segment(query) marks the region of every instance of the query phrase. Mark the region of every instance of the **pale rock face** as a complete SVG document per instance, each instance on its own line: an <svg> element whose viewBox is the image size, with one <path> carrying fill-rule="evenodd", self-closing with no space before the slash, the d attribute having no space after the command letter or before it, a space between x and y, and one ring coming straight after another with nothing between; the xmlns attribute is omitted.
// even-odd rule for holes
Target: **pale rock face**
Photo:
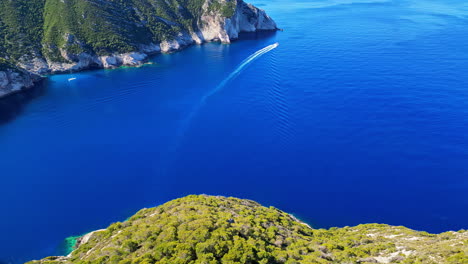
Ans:
<svg viewBox="0 0 468 264"><path fill-rule="evenodd" d="M273 19L268 16L264 10L256 8L255 6L242 2L238 7L237 11L238 11L240 15L239 19L240 31L251 32L259 30L276 30L277 26Z"/></svg>
<svg viewBox="0 0 468 264"><path fill-rule="evenodd" d="M138 52L133 52L131 53L123 54L122 58L122 62L124 66L125 65L137 66L142 64L142 62L146 60L148 56L146 54Z"/></svg>
<svg viewBox="0 0 468 264"><path fill-rule="evenodd" d="M123 65L134 66L138 66L144 63L148 56L146 53L138 52L130 52L132 53L117 54L105 56L99 56L91 55L87 53L83 53L79 54L76 58L72 58L76 61L74 62L59 63L55 62L49 62L49 71L53 73L65 72L74 71L78 71L95 67L96 68L114 68L119 67Z"/></svg>
<svg viewBox="0 0 468 264"><path fill-rule="evenodd" d="M166 53L176 51L181 49L194 43L195 42L191 35L185 32L180 32L176 37L175 39L171 40L166 40L162 42L161 41L160 47L162 52Z"/></svg>
<svg viewBox="0 0 468 264"><path fill-rule="evenodd" d="M115 67L119 64L120 64L120 62L116 56L102 56L101 58L100 56L100 61L101 61L104 68L108 68Z"/></svg>
<svg viewBox="0 0 468 264"><path fill-rule="evenodd" d="M180 49L180 45L178 41L174 40L169 40L171 41L165 41L161 42L160 47L162 52L167 53L176 50Z"/></svg>
<svg viewBox="0 0 468 264"><path fill-rule="evenodd" d="M108 56L103 56L99 57L99 60L104 68L112 68L119 67L123 65L134 66L138 66L143 64L143 62L147 59L147 55L145 53L135 52L130 52L132 53L119 54Z"/></svg>
<svg viewBox="0 0 468 264"><path fill-rule="evenodd" d="M200 45L206 41L204 38L204 37L201 32L197 31L199 32L195 32L191 33L191 37L196 44L199 45Z"/></svg>
<svg viewBox="0 0 468 264"><path fill-rule="evenodd" d="M49 66L46 60L42 59L44 58L35 57L35 58L27 60L22 60L22 62L18 66L30 72L33 72L39 74L46 74L49 70Z"/></svg>
<svg viewBox="0 0 468 264"><path fill-rule="evenodd" d="M73 71L78 71L91 68L92 67L102 67L102 63L98 59L97 57L84 52L77 55L67 54L66 57L71 61L67 62L56 62L48 61L49 68L49 72L54 73L66 72Z"/></svg>
<svg viewBox="0 0 468 264"><path fill-rule="evenodd" d="M200 32L203 37L204 41L220 41L224 43L230 43L230 39L225 29L226 18L222 17L218 14L212 14L208 11L209 9L208 2L205 2L203 9L205 10L205 14L201 18L202 22L200 26Z"/></svg>
<svg viewBox="0 0 468 264"><path fill-rule="evenodd" d="M150 45L143 45L145 44L139 46L140 51L147 54L152 54L159 53L161 50L160 46L156 44L152 43L148 44Z"/></svg>
<svg viewBox="0 0 468 264"><path fill-rule="evenodd" d="M257 26L258 24L257 30L275 30L277 29L277 25L274 20L270 19L272 18L268 16L264 10L260 10L259 13L258 21Z"/></svg>
<svg viewBox="0 0 468 264"><path fill-rule="evenodd" d="M238 4L235 15L230 22L231 27L231 31L244 32L254 32L260 30L276 30L277 26L273 19L268 16L264 10L259 9L252 5L244 2L238 2Z"/></svg>
<svg viewBox="0 0 468 264"><path fill-rule="evenodd" d="M260 30L276 30L277 26L273 19L270 18L264 11L242 1L237 1L236 9L233 16L229 18L222 17L219 13L214 15L209 13L207 4L205 4L205 15L202 16L203 25L201 27L201 33L206 41L211 41L218 40L224 43L230 43L232 40L237 39L240 32L254 32Z"/></svg>
<svg viewBox="0 0 468 264"><path fill-rule="evenodd" d="M6 71L0 71L0 97L2 97L15 92L18 92L24 89L30 88L34 86L34 82L37 81L35 77L24 71L4 70Z"/></svg>

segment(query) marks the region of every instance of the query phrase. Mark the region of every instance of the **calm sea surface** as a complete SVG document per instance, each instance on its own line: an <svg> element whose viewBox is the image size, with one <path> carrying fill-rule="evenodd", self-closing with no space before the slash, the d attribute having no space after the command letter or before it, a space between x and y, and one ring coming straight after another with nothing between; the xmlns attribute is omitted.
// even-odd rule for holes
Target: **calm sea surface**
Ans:
<svg viewBox="0 0 468 264"><path fill-rule="evenodd" d="M396 0L392 1L338 0L309 1L255 0L255 4L267 10L284 31L271 34L247 35L232 45L210 44L194 46L176 54L155 56L153 65L135 69L102 70L50 77L42 95L28 103L3 102L0 137L0 263L16 263L57 253L61 242L66 237L105 227L111 222L122 220L144 207L154 206L184 195L206 193L248 198L291 212L316 227L342 226L378 222L435 232L468 228L468 5L465 1L437 0ZM253 53L278 42L278 47L271 46L247 60Z"/></svg>

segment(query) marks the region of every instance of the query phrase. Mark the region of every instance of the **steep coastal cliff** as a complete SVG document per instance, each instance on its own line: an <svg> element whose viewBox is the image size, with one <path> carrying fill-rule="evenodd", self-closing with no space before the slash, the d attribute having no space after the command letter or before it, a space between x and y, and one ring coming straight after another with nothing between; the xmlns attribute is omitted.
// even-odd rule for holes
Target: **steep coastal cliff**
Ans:
<svg viewBox="0 0 468 264"><path fill-rule="evenodd" d="M468 231L442 233L438 235L414 231L406 228L377 224L360 225L355 227L333 228L328 230L312 228L286 213L272 207L266 208L253 201L225 197L200 195L190 196L172 201L158 207L142 210L124 222L114 223L106 229L92 232L79 239L75 249L70 255L62 257L50 257L28 264L68 264L75 263L86 264L125 263L166 264L206 264L229 263L233 264L258 263L268 264L293 263L430 263L438 264L445 263L455 264L468 263Z"/></svg>
<svg viewBox="0 0 468 264"><path fill-rule="evenodd" d="M93 68L115 68L123 65L136 66L143 64L150 54L174 52L194 43L199 44L211 41L218 41L228 43L237 38L240 32L254 32L260 30L277 30L276 23L262 10L240 0L133 0L129 1L107 0L19 0L19 1L0 1L0 59L36 75L83 70ZM30 87L30 80L22 73L23 81L9 71L3 70L4 74L0 74L0 96L19 89Z"/></svg>

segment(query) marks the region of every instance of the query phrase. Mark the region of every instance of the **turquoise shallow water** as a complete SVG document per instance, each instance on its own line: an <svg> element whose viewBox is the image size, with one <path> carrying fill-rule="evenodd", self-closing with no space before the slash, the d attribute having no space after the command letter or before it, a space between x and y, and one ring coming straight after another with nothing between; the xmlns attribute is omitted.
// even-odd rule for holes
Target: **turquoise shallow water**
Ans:
<svg viewBox="0 0 468 264"><path fill-rule="evenodd" d="M222 194L252 199L293 213L317 227L355 225L360 223L381 222L434 232L468 228L468 63L468 6L462 1L423 0L367 1L338 0L318 1L260 1L254 3L267 10L285 31L267 34L248 34L232 45L210 44L194 46L175 54L155 56L153 65L135 69L102 70L50 77L40 96L25 104L15 98L2 103L0 124L0 213L0 262L16 263L57 253L64 238L107 226L111 222L124 219L143 207L153 206L174 198L194 193ZM279 46L255 58L236 72L249 56L276 42Z"/></svg>

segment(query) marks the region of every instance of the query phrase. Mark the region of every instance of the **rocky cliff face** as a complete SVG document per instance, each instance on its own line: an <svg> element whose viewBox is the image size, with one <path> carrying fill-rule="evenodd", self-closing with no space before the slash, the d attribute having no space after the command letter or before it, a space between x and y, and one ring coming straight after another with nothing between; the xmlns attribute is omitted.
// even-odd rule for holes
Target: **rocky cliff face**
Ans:
<svg viewBox="0 0 468 264"><path fill-rule="evenodd" d="M40 77L25 71L11 68L8 69L0 70L0 98L9 94L22 91L23 89L27 89L33 87L36 82L40 80Z"/></svg>
<svg viewBox="0 0 468 264"><path fill-rule="evenodd" d="M264 11L242 1L237 1L233 15L230 17L225 17L221 14L214 12L207 12L208 8L208 2L205 3L204 9L205 11L202 17L203 24L200 27L200 34L198 35L199 39L195 37L195 41L199 42L218 40L229 44L232 40L237 39L240 32L254 32L260 30L277 30L277 25Z"/></svg>
<svg viewBox="0 0 468 264"><path fill-rule="evenodd" d="M134 0L130 1L98 0L83 1L79 0L33 0L29 1L6 1L0 3L0 59L7 58L9 62L33 74L39 75L83 70L93 68L115 68L121 66L138 66L144 64L150 54L175 52L189 45L213 41L228 43L238 38L240 32L253 32L261 30L277 30L276 23L262 10L240 0ZM30 75L5 71L0 77L0 96L15 91L30 87L35 78ZM29 12L21 13L21 10L34 10L34 13L43 13L43 17L33 15Z"/></svg>
<svg viewBox="0 0 468 264"><path fill-rule="evenodd" d="M240 32L253 32L261 30L276 30L277 26L273 19L268 16L265 11L257 8L240 0L235 2L233 15L229 17L224 16L219 10L212 10L213 1L205 0L202 10L202 14L194 30L182 30L174 35L158 43L151 42L147 44L143 43L137 43L138 49L132 52L124 53L115 53L102 56L86 53L73 54L65 50L61 50L61 55L67 62L58 62L48 59L45 61L37 58L33 63L20 65L24 68L32 72L39 73L49 72L54 73L72 71L77 71L94 67L97 68L115 68L123 65L128 66L137 66L143 64L150 55L161 52L166 53L174 52L193 44L201 44L206 42L217 41L228 43L238 38ZM176 22L164 19L165 24L178 24ZM71 38L68 34L64 38ZM221 3L230 3L223 0Z"/></svg>

